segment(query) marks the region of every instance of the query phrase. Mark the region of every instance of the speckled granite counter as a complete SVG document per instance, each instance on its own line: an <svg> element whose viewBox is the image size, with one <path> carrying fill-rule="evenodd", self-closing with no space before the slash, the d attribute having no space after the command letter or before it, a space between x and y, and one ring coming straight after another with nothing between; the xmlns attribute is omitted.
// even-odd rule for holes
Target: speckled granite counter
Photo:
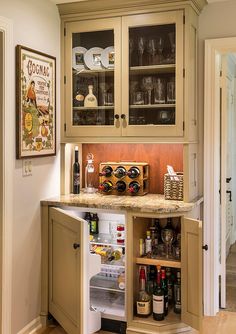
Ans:
<svg viewBox="0 0 236 334"><path fill-rule="evenodd" d="M152 194L148 194L144 196L125 196L107 195L103 195L99 193L91 194L87 194L82 191L79 195L70 194L66 195L62 195L57 197L41 201L41 204L46 206L50 205L62 206L62 205L82 207L98 208L102 209L119 210L133 211L138 212L160 213L189 212L200 203L202 199L200 198L195 201L190 203L186 203L182 201L172 201L164 199L164 195Z"/></svg>

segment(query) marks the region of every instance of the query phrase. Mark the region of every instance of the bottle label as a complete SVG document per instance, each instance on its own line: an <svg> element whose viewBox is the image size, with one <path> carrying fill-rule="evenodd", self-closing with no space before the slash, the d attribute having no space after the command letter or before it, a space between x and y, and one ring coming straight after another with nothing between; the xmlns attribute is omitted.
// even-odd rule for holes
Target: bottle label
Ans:
<svg viewBox="0 0 236 334"><path fill-rule="evenodd" d="M146 239L145 242L145 246L146 250L145 248L146 254L153 252L152 251L152 243L151 239Z"/></svg>
<svg viewBox="0 0 236 334"><path fill-rule="evenodd" d="M151 312L151 302L150 300L148 301L137 301L137 314L144 315L149 315Z"/></svg>
<svg viewBox="0 0 236 334"><path fill-rule="evenodd" d="M80 185L80 173L74 173L73 176L73 185L76 186Z"/></svg>
<svg viewBox="0 0 236 334"><path fill-rule="evenodd" d="M96 233L97 231L97 222L95 221L90 221L90 225L91 233Z"/></svg>
<svg viewBox="0 0 236 334"><path fill-rule="evenodd" d="M153 295L153 312L157 314L163 314L164 312L164 296L161 296Z"/></svg>

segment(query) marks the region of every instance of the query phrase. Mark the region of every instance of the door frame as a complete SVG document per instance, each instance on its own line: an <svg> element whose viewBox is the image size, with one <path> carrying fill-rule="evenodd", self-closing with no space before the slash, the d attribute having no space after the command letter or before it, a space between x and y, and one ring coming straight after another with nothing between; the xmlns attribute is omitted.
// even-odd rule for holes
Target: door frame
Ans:
<svg viewBox="0 0 236 334"><path fill-rule="evenodd" d="M3 68L3 80L1 96L2 98L2 110L0 126L0 174L1 172L0 179L0 196L1 200L0 207L1 211L0 216L0 254L1 278L0 282L1 286L0 315L0 334L11 333L11 316L12 294L12 232L13 210L13 188L14 166L14 136L13 134L15 121L14 104L14 89L13 85L14 81L14 65L13 30L13 22L5 17L0 16L0 30L2 35L3 61L2 70Z"/></svg>
<svg viewBox="0 0 236 334"><path fill-rule="evenodd" d="M220 138L219 134L220 128L219 120L220 112L220 107L219 103L220 99L220 79L219 75L220 65L220 56L229 53L236 53L236 37L228 37L230 38L210 39L205 41L205 71L204 80L205 84L204 91L204 228L204 244L207 244L209 248L204 257L204 315L214 316L219 310L219 278L220 269L219 256L219 232L220 216L219 193L219 188L220 170L219 166L220 158L219 150Z"/></svg>

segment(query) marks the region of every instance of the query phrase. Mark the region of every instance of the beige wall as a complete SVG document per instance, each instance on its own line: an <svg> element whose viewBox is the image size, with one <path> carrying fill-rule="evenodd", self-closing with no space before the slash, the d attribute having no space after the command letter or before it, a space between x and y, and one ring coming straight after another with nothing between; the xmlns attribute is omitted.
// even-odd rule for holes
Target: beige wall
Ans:
<svg viewBox="0 0 236 334"><path fill-rule="evenodd" d="M40 237L40 199L47 198L59 193L59 144L57 144L57 157L33 158L33 175L28 177L22 177L22 161L16 159L12 174L14 185L14 201L12 204L13 215L12 256L13 273L12 278L12 314L11 312L12 332L3 334L16 334L31 321L39 316L40 308L40 254L41 250ZM20 44L46 53L57 57L57 62L57 143L59 143L59 113L60 109L59 96L59 87L60 81L59 72L60 60L59 56L60 48L60 22L56 5L48 0L0 0L0 15L13 20L14 46ZM12 127L8 129L8 135L15 137L15 109L6 111L11 113L13 122ZM15 101L15 76L11 78L12 82L11 98ZM8 153L15 157L15 144L14 147L9 147ZM11 51L15 54L15 48ZM11 65L15 68L15 62Z"/></svg>

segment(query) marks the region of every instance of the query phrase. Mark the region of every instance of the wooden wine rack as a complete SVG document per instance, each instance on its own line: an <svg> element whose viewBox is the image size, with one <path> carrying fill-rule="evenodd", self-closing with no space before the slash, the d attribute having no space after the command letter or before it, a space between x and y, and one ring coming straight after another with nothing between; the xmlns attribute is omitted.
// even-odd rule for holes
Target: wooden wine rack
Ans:
<svg viewBox="0 0 236 334"><path fill-rule="evenodd" d="M149 167L148 163L142 162L101 162L99 166L99 173L101 173L104 167L109 166L112 168L113 172L120 166L125 168L126 172L127 171L132 167L136 167L138 168L140 172L139 176L135 178L131 178L127 175L121 178L115 177L114 173L110 176L99 176L99 184L103 183L106 179L112 182L113 186L115 186L118 181L124 181L126 185L126 190L123 192L119 192L115 189L112 190L106 193L106 192L101 191L102 194L111 195L120 195L141 196L147 194L149 191ZM138 192L139 193L132 193L128 191L129 185L132 181L136 181L140 184L140 188Z"/></svg>

